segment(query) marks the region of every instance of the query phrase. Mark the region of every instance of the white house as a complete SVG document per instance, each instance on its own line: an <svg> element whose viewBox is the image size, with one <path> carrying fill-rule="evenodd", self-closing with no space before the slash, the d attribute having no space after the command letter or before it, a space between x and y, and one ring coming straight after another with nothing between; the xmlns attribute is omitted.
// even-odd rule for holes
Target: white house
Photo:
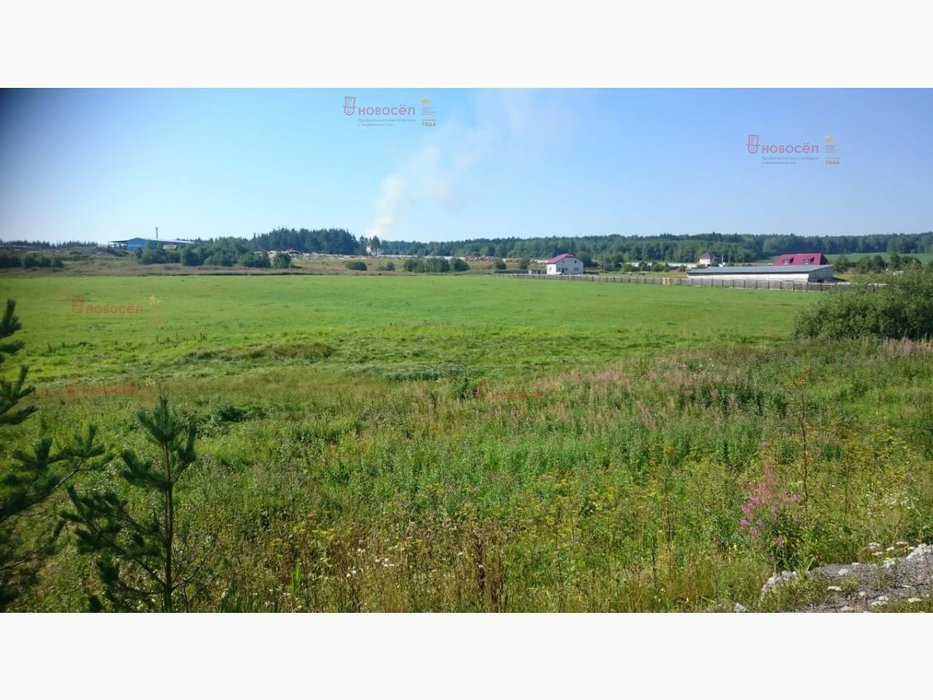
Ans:
<svg viewBox="0 0 933 700"><path fill-rule="evenodd" d="M566 253L557 256L547 261L546 271L548 275L567 274L583 274L583 263L571 254Z"/></svg>
<svg viewBox="0 0 933 700"><path fill-rule="evenodd" d="M710 252L706 252L700 256L698 261L697 266L702 267L709 267L715 265L717 260L716 255Z"/></svg>

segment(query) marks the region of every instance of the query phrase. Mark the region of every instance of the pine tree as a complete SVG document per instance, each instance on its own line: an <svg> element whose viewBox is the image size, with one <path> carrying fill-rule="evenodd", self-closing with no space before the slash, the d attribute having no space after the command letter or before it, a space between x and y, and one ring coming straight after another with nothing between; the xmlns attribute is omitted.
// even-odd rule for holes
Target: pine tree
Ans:
<svg viewBox="0 0 933 700"><path fill-rule="evenodd" d="M39 514L39 506L48 502L55 492L79 473L100 469L111 459L96 439L96 428L91 425L83 436L77 436L61 450L54 450L52 438L44 435L31 452L16 449L10 457L0 454L0 571L0 611L5 609L37 582L38 569L53 550L62 525L48 526L48 519L31 517ZM17 378L11 381L0 377L0 429L22 423L36 411L34 406L18 408L19 402L34 392L34 388L25 386L28 370L27 366L20 366ZM0 364L24 347L21 341L7 341L21 326L15 314L15 301L8 300L0 325Z"/></svg>
<svg viewBox="0 0 933 700"><path fill-rule="evenodd" d="M97 567L103 587L104 600L91 595L91 609L100 610L106 607L117 610L158 609L166 613L176 609L175 592L191 583L200 572L200 566L195 566L176 544L176 484L197 459L194 447L195 427L171 409L165 397L160 397L158 407L138 413L138 420L157 449L154 459L141 458L131 450L122 451L123 467L119 474L129 487L138 490L140 497L135 502L145 501L151 504L147 513L138 513L129 500L110 490L80 494L73 486L67 489L75 510L65 515L66 519L76 524L79 552L97 554Z"/></svg>

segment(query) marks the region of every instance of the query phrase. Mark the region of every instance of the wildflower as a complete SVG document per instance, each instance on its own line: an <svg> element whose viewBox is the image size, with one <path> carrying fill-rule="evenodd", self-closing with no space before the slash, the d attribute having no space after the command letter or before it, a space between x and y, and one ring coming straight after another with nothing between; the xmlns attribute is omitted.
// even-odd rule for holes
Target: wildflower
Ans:
<svg viewBox="0 0 933 700"><path fill-rule="evenodd" d="M785 544L784 543L783 540L781 536L777 537L775 542L776 546L781 547Z"/></svg>
<svg viewBox="0 0 933 700"><path fill-rule="evenodd" d="M749 525L749 521L747 519L743 518L740 521L740 525L744 527L746 527Z"/></svg>

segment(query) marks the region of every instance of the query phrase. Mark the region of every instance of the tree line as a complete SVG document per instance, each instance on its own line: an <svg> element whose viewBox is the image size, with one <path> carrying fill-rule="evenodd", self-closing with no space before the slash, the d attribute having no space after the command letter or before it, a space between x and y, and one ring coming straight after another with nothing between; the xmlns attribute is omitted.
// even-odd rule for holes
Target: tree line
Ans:
<svg viewBox="0 0 933 700"><path fill-rule="evenodd" d="M355 236L345 229L297 229L280 227L269 232L253 234L251 239L232 237L191 241L193 245L167 251L162 244L153 243L136 253L142 264L178 263L188 266L210 265L263 267L276 265L276 260L260 254L272 251L288 251L342 255L366 255L380 253L385 255L519 258L523 259L548 258L564 252L575 254L586 266L614 270L623 269L624 265L645 262L694 262L706 252L733 263L749 263L793 252L821 252L827 255L860 254L886 254L913 255L933 252L933 231L913 234L900 233L859 236L810 236L763 234L726 234L714 232L685 236L667 234L649 237L610 235L606 236L509 238L479 238L446 242L380 241L377 237ZM42 266L41 256L30 258L4 252L0 257L0 267ZM59 248L74 244L24 243L41 248ZM277 264L284 267L285 257Z"/></svg>
<svg viewBox="0 0 933 700"><path fill-rule="evenodd" d="M526 258L546 258L565 252L572 253L586 263L594 258L610 265L646 261L695 262L703 253L710 252L722 259L737 263L753 262L786 253L815 251L830 255L849 253L888 253L913 254L933 252L933 232L913 234L881 234L862 236L811 236L760 234L725 234L713 232L688 236L663 235L651 237L611 235L606 236L510 238L480 238L446 242L382 241L379 249L385 254L411 255L484 256Z"/></svg>
<svg viewBox="0 0 933 700"><path fill-rule="evenodd" d="M145 248L138 249L135 254L141 264L179 263L183 265L196 267L203 265L231 267L240 266L261 268L276 267L288 268L292 259L285 251L349 255L366 253L372 241L364 237L356 238L344 229L292 229L280 228L264 234L254 234L252 239L233 237L222 237L205 241L199 239L176 250L167 250L163 245L150 241ZM267 253L272 251L281 253L271 258Z"/></svg>
<svg viewBox="0 0 933 700"><path fill-rule="evenodd" d="M45 268L49 268L60 269L64 267L64 262L58 257L53 257L41 254L29 253L21 256L13 253L0 252L0 269L7 269L20 268L24 269Z"/></svg>

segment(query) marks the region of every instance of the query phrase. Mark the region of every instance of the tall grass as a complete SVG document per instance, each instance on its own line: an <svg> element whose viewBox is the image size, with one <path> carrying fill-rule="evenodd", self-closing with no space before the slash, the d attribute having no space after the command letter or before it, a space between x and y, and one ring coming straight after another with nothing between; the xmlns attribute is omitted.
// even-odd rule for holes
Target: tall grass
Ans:
<svg viewBox="0 0 933 700"><path fill-rule="evenodd" d="M418 611L682 611L731 609L736 601L755 609L762 581L775 570L859 559L868 542L922 541L933 537L933 435L925 429L933 406L933 346L929 342L795 341L772 347L738 346L669 351L656 357L625 357L601 367L552 372L534 382L514 377L490 381L491 392L464 391L462 375L342 376L317 365L268 367L237 376L170 382L163 387L199 424L200 463L179 499L186 529L210 537L208 575L185 595L192 610ZM95 418L116 446L134 446L142 440L126 407L139 397L79 397L42 408L49 427ZM96 584L88 561L68 547L53 562L26 608L79 610Z"/></svg>

